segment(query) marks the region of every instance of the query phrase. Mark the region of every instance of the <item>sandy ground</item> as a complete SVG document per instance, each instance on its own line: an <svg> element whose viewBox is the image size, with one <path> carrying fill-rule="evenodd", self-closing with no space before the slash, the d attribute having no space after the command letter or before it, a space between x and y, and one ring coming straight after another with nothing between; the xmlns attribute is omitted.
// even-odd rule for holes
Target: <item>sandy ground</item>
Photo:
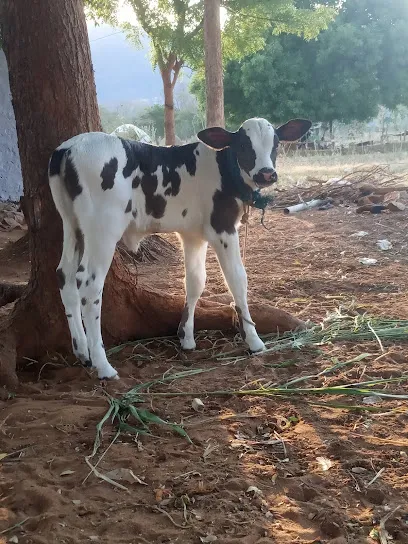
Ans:
<svg viewBox="0 0 408 544"><path fill-rule="evenodd" d="M380 541L369 537L371 530L399 505L385 525L393 543L408 542L408 407L396 401L382 402L381 413L356 412L315 406L301 398L296 402L278 398L204 396L200 391L238 389L247 384L282 383L300 375L317 373L331 364L334 357L343 362L365 351L372 356L341 373L341 383L408 374L408 347L384 343L385 355L376 342L348 343L247 358L237 364L216 364L217 369L154 390L196 392L205 404L204 412L196 413L191 406L191 397L148 397L145 406L167 420L184 423L192 444L161 426L153 427L154 436L120 435L109 448L117 429L109 425L105 428L100 453L108 449L97 467L103 474L118 468L131 469L141 483L121 481L129 491L117 488L91 474L84 458L92 452L96 425L108 408L107 395L94 378L68 358L51 354L44 365L28 361L20 371L21 385L16 394L0 402L0 454L9 454L0 461L0 542L18 542L23 544L144 543L295 544L370 544ZM258 213L252 213L249 232L247 264L250 301L268 301L304 319L319 321L341 304L355 303L355 307L373 314L408 319L408 250L407 213L358 217L353 209L337 208L289 217L270 212L266 222L267 230L260 226ZM166 372L216 366L213 360L202 352L182 356L173 341L154 341L145 346L130 346L111 357L123 377L120 382L108 385L107 391L115 396ZM182 261L172 263L138 266L140 280L173 292L182 292ZM0 280L26 281L29 271L27 255L9 255L7 259L0 258ZM217 334L199 334L198 349L213 347L215 353L238 346L238 352L245 353L241 342ZM209 254L206 296L226 292L213 253ZM394 245L390 251L379 252L375 241L386 238ZM377 258L378 265L370 267L358 263L360 257ZM20 234L1 235L0 248ZM318 458L330 459L332 467L324 472ZM370 233L364 239L349 236L361 229ZM323 383L336 385L337 375ZM404 391L404 385L393 385L393 390Z"/></svg>

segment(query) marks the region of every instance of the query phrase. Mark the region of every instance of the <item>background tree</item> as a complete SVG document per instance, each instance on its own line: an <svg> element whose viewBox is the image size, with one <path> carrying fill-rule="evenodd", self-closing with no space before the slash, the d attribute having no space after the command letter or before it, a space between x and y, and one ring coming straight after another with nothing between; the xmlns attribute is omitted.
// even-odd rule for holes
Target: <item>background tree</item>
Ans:
<svg viewBox="0 0 408 544"><path fill-rule="evenodd" d="M165 109L165 126L166 144L173 144L175 139L174 88L183 66L189 66L200 73L200 77L204 78L204 45L203 38L204 16L204 0L197 1L187 0L124 0L132 7L138 22L138 27L128 24L122 25L128 37L135 45L140 45L140 32L145 32L150 39L152 50L152 63L154 68L159 67L163 82ZM261 0L257 3L250 0L222 0L221 4L227 11L227 18L222 35L224 60L241 58L262 48L265 42L265 31L273 25L276 32L294 32L309 38L316 36L319 30L326 27L334 14L332 9L324 5L314 5L309 9L297 8L293 0ZM117 26L117 12L120 0L87 0L90 14L97 20L103 20Z"/></svg>
<svg viewBox="0 0 408 544"><path fill-rule="evenodd" d="M0 327L0 383L14 386L17 380L15 372L16 359L27 357L37 359L50 352L71 350L68 328L58 290L55 271L60 258L62 243L61 221L52 200L47 178L48 160L53 150L64 141L81 132L100 130L100 126L87 32L82 0L32 0L28 10L25 0L2 0L0 4L3 43L8 63L24 184L24 209L29 231L29 245L31 265L31 277L27 288L10 313L2 312ZM102 321L104 339L108 345L129 339L175 333L184 305L184 296L173 296L138 285L136 276L127 268L117 251L104 287ZM232 324L232 311L229 306L203 301L197 311L197 328L214 329L229 329ZM266 306L251 308L252 313L259 322L258 331L297 326L296 320ZM48 39L53 36L52 45Z"/></svg>
<svg viewBox="0 0 408 544"><path fill-rule="evenodd" d="M231 72L236 68L240 69L240 61L248 56L251 56L265 48L266 40L269 35L278 35L282 33L292 33L304 39L315 38L322 29L326 28L335 15L340 0L329 0L319 3L302 0L265 0L255 3L248 0L225 0L221 5L227 10L228 16L222 32L223 65L231 66ZM202 110L206 109L207 98L205 76L204 70L198 67L191 84L190 88L197 98ZM238 85L236 95L239 101L242 97L242 88ZM224 86L229 85L231 92L234 88L234 84L224 79ZM227 119L227 125L235 124L230 114ZM246 117L240 116L240 123ZM258 89L262 88L261 82Z"/></svg>
<svg viewBox="0 0 408 544"><path fill-rule="evenodd" d="M200 56L202 49L203 6L199 3L194 3L184 0L127 0L128 4L132 7L137 19L139 27L128 24L122 25L128 37L136 46L140 46L141 31L145 32L150 39L152 50L152 66L159 69L163 81L164 101L164 121L166 145L175 145L175 135L174 89L182 68L187 61ZM88 0L89 11L97 21L101 19L111 24L116 24L119 4L118 0Z"/></svg>
<svg viewBox="0 0 408 544"><path fill-rule="evenodd" d="M204 0L204 40L205 62L206 98L206 121L207 127L216 126L224 127L225 123L224 114L223 66L222 63L222 37L220 15L220 0Z"/></svg>
<svg viewBox="0 0 408 544"><path fill-rule="evenodd" d="M224 80L227 124L234 127L244 119L255 115L262 115L276 122L284 121L289 117L306 116L318 121L324 121L331 125L334 120L345 122L366 120L375 116L381 104L393 109L399 104L408 104L408 4L399 0L347 0L342 6L336 20L314 40L306 41L296 36L285 34L277 36L270 30L265 49L242 60L228 63ZM196 81L193 90L204 108L203 83ZM310 0L301 0L303 6L310 5Z"/></svg>

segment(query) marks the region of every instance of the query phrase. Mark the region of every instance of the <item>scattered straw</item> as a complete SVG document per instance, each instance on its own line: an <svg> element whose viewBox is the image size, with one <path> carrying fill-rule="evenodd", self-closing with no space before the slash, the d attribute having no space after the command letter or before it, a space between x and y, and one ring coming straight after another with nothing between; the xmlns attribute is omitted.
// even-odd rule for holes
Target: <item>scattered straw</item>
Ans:
<svg viewBox="0 0 408 544"><path fill-rule="evenodd" d="M30 518L28 517L23 520L9 527L4 530L0 531L0 535L8 534L10 532L20 527L27 522Z"/></svg>
<svg viewBox="0 0 408 544"><path fill-rule="evenodd" d="M408 401L408 395L380 388L393 383L401 384L408 381L408 374L386 379L374 379L331 386L309 387L307 381L321 379L330 374L338 377L344 368L348 368L374 356L366 352L343 363L333 359L334 364L316 374L301 376L281 384L264 383L260 380L237 389L193 391L174 390L175 383L181 380L204 373L216 371L220 366L175 372L171 369L160 377L138 385L118 399L108 395L109 408L97 426L97 431L92 454L86 460L91 469L98 477L102 477L90 463L90 459L95 456L100 447L103 427L109 420L118 426L118 433L122 432L136 434L152 435L150 425L163 426L192 442L182 425L167 421L139 405L149 398L164 397L247 396L268 398L285 397L298 402L306 402L312 405L337 409L377 412L384 411L384 407L375 407L362 404L349 405L331 400L327 402L315 401L313 397L333 396L338 397L377 397L383 401L390 400ZM270 334L263 337L266 347L266 354L287 350L297 350L348 341L359 342L376 340L385 355L384 342L408 341L408 320L396 320L372 317L360 314L354 315L350 309L340 308L318 325L310 324L306 329L282 334ZM215 360L222 364L234 364L248 359L248 355L237 355L236 350L214 356L214 348L200 351L207 360ZM150 339L143 342L129 342L110 350L110 354L120 352L125 346L148 345L154 340ZM166 385L172 386L173 391L151 391L154 387ZM295 364L292 359L276 365L264 365L278 368ZM173 338L155 339L160 342L171 342Z"/></svg>

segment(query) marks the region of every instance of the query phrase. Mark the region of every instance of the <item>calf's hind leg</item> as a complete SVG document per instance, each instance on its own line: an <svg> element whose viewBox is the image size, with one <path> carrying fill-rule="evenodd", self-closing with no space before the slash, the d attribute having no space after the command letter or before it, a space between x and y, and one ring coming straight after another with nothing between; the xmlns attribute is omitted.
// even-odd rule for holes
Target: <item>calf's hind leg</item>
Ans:
<svg viewBox="0 0 408 544"><path fill-rule="evenodd" d="M182 238L184 249L185 271L185 281L186 301L178 331L178 335L182 349L188 350L195 349L196 345L194 338L194 313L197 302L203 292L206 280L206 256L208 243L200 238L183 235Z"/></svg>
<svg viewBox="0 0 408 544"><path fill-rule="evenodd" d="M82 318L85 326L87 340L89 352L89 357L92 362L92 366L96 368L99 379L118 379L117 371L111 366L107 359L101 332L101 312L103 288L106 276L112 261L117 240L111 239L103 234L91 240L85 238L85 247L84 256L81 262L80 268L77 274L77 279L80 275L80 285L79 289L80 297ZM87 253L87 248L92 248L91 252Z"/></svg>
<svg viewBox="0 0 408 544"><path fill-rule="evenodd" d="M70 331L73 350L74 355L81 361L84 366L91 366L86 335L82 323L80 303L80 298L76 276L79 261L82 256L80 253L80 244L74 228L68 221L63 221L63 250L60 262L57 269L57 278L60 290L60 294L64 307Z"/></svg>

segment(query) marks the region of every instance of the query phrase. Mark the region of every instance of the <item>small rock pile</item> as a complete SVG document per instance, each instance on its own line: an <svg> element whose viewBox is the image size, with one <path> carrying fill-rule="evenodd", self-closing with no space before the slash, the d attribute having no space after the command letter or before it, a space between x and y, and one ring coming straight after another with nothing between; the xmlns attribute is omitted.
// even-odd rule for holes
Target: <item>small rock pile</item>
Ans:
<svg viewBox="0 0 408 544"><path fill-rule="evenodd" d="M7 232L17 229L26 230L27 228L24 217L23 213L20 208L18 204L6 202L0 202L0 230Z"/></svg>
<svg viewBox="0 0 408 544"><path fill-rule="evenodd" d="M381 187L369 185L362 185L359 189L360 193L360 197L357 201L357 208L356 213L370 212L373 213L380 213L385 210L388 210L392 212L403 211L406 209L406 203L408 200L408 187L389 187L385 186Z"/></svg>

